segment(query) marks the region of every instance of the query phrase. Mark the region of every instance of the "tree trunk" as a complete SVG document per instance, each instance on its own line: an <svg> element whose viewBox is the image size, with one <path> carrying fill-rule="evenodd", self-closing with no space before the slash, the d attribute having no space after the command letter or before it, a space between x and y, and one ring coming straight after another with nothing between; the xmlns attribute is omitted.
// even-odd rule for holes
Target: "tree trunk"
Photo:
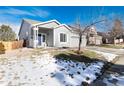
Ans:
<svg viewBox="0 0 124 93"><path fill-rule="evenodd" d="M78 53L80 54L82 41L82 35L79 35L79 42Z"/></svg>

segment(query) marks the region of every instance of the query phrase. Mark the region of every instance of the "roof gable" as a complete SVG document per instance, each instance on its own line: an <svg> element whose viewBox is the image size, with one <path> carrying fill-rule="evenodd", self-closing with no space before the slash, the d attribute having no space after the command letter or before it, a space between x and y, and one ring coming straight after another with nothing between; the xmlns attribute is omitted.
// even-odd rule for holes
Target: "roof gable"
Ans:
<svg viewBox="0 0 124 93"><path fill-rule="evenodd" d="M54 22L59 25L62 23L60 23L56 20L49 20L51 21L47 21L35 24L32 26L37 26L47 24Z"/></svg>
<svg viewBox="0 0 124 93"><path fill-rule="evenodd" d="M65 24L62 24L57 27L53 29L59 28L64 26L65 27L69 30L72 31L72 30L69 26Z"/></svg>

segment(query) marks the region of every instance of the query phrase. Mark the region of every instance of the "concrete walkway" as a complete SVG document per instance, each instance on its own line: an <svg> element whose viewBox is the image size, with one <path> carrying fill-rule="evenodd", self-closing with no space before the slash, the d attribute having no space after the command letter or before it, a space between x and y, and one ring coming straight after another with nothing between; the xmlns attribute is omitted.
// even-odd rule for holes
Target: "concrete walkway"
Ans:
<svg viewBox="0 0 124 93"><path fill-rule="evenodd" d="M124 65L124 55L122 55L118 58L120 59L114 64L123 65Z"/></svg>
<svg viewBox="0 0 124 93"><path fill-rule="evenodd" d="M120 73L118 74L124 73L124 55L122 55L118 57L120 58L115 62L114 66L113 64L112 67L108 70L113 72Z"/></svg>

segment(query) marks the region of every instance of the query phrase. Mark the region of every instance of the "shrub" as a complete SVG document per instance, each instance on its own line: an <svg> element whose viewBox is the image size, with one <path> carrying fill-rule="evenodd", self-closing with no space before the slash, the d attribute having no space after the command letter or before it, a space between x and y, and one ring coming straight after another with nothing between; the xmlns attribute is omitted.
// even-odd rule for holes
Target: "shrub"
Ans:
<svg viewBox="0 0 124 93"><path fill-rule="evenodd" d="M0 28L0 41L11 41L15 40L16 36L15 32L14 32L10 26L5 25L1 25Z"/></svg>
<svg viewBox="0 0 124 93"><path fill-rule="evenodd" d="M3 44L1 42L0 45L0 54L4 54L5 53L5 49Z"/></svg>

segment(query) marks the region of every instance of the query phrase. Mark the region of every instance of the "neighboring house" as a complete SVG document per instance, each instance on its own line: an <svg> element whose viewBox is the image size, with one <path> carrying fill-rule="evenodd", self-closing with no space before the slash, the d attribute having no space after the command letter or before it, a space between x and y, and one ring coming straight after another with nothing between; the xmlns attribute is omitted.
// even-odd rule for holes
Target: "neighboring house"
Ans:
<svg viewBox="0 0 124 93"><path fill-rule="evenodd" d="M122 32L122 34L118 36L113 38L112 36L111 38L111 32L98 32L98 35L102 36L103 45L104 44L119 44L124 43L124 36Z"/></svg>
<svg viewBox="0 0 124 93"><path fill-rule="evenodd" d="M114 37L114 42L112 43L116 44L119 44L124 43L124 35L121 35L119 36L115 38Z"/></svg>
<svg viewBox="0 0 124 93"><path fill-rule="evenodd" d="M90 45L98 45L102 44L102 36L98 35L95 27L93 26L91 27L90 27L86 33L87 35L87 44Z"/></svg>
<svg viewBox="0 0 124 93"><path fill-rule="evenodd" d="M107 32L98 32L96 33L100 36L102 36L102 43L104 44L108 44L112 42L110 38L110 34Z"/></svg>
<svg viewBox="0 0 124 93"><path fill-rule="evenodd" d="M27 48L28 47L34 47L32 48L41 47L78 47L79 41L79 35L75 33L72 29L65 24L62 24L60 23L56 20L52 20L44 22L33 20L27 19L23 19L21 25L19 33L19 39L21 40L25 40ZM86 45L87 39L86 41L86 37L84 34L82 37L83 44L82 42L82 47L85 47Z"/></svg>

